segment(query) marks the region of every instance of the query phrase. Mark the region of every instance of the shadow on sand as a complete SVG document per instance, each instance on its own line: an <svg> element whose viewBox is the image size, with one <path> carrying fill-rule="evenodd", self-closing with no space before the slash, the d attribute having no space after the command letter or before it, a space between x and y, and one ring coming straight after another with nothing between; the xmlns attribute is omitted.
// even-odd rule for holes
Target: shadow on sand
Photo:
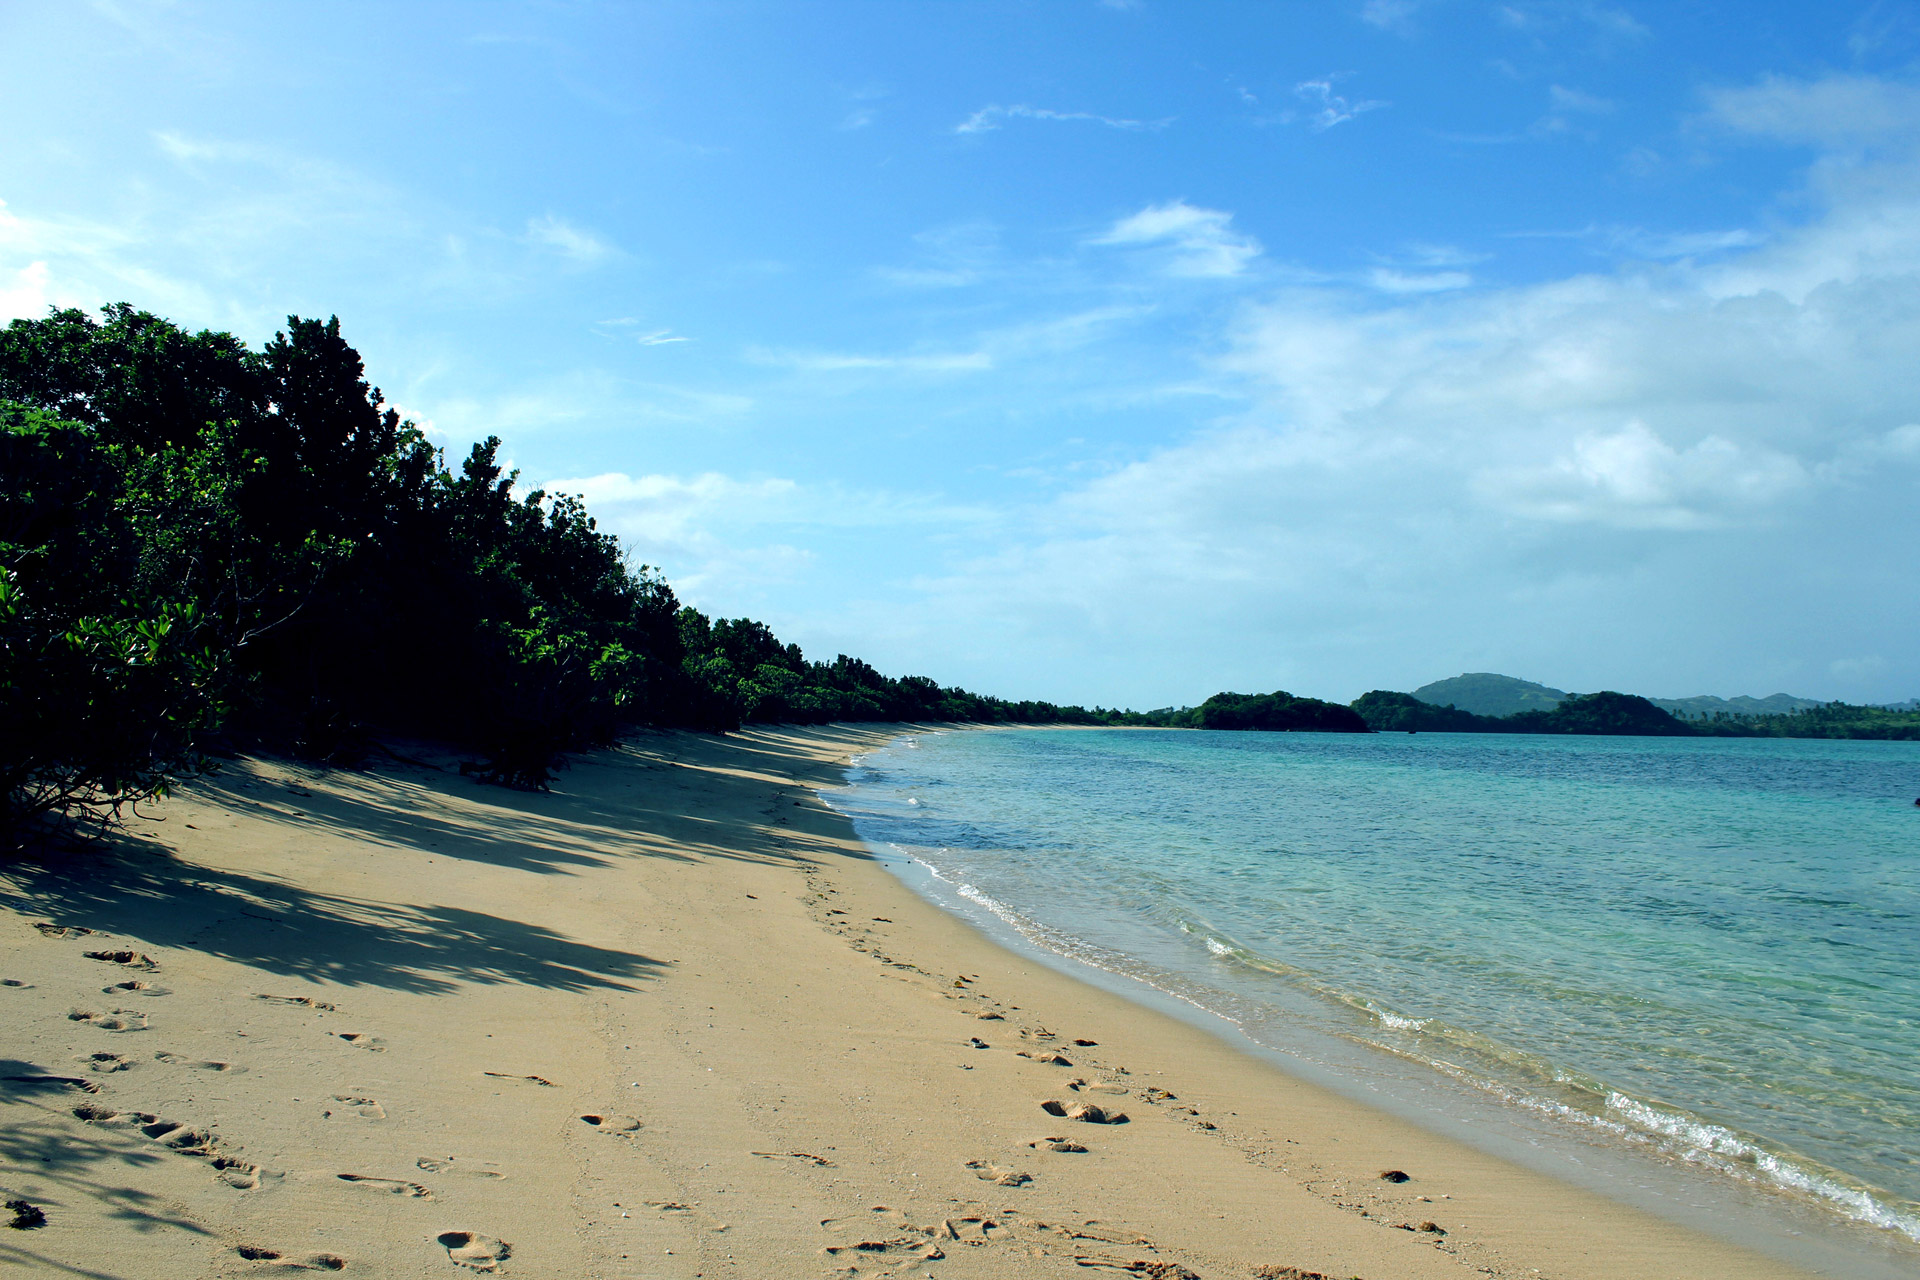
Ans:
<svg viewBox="0 0 1920 1280"><path fill-rule="evenodd" d="M680 733L639 735L624 746L579 757L552 794L508 791L421 766L357 774L244 763L192 787L197 796L233 813L381 848L429 851L437 858L478 862L542 874L574 874L636 858L690 861L716 857L792 865L827 856L861 856L819 829L796 830L793 803L812 788L839 785L842 767L817 753L818 743L851 749L873 740L872 729L803 730L813 751L794 751L785 730L763 729L722 737ZM641 954L582 944L543 926L449 906L369 901L294 884L263 873L200 865L130 839L86 853L8 867L6 904L28 915L227 959L273 974L338 984L437 994L459 983L513 983L559 990L624 989L659 972L662 964Z"/></svg>

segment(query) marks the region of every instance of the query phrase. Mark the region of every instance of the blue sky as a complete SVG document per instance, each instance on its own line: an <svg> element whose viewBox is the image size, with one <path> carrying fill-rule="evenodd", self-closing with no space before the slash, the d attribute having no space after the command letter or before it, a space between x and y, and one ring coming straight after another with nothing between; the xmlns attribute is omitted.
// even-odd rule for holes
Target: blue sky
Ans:
<svg viewBox="0 0 1920 1280"><path fill-rule="evenodd" d="M339 316L382 389L452 453L495 433L527 480L584 493L603 522L707 612L760 617L820 658L840 652L1006 696L1154 706L1272 687L1339 698L1490 669L1577 689L1895 699L1920 695L1920 73L1920 8L1910 4L1608 3L1603 0L1206 2L263 5L13 0L0 8L0 318L121 300L261 341L290 313Z"/></svg>

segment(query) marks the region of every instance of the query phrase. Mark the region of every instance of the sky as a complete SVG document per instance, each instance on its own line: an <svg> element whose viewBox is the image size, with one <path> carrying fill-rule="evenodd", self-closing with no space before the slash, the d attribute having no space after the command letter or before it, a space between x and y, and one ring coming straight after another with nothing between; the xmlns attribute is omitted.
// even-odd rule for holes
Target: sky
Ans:
<svg viewBox="0 0 1920 1280"><path fill-rule="evenodd" d="M1127 0L325 4L3 0L0 31L0 320L122 301L260 343L293 315L338 316L377 386L456 460L492 434L528 484L583 494L603 525L709 615L758 617L817 659L841 653L1000 696L1149 708L1272 688L1338 699L1492 670L1575 690L1904 700L1920 687L1920 4L1597 0Z"/></svg>

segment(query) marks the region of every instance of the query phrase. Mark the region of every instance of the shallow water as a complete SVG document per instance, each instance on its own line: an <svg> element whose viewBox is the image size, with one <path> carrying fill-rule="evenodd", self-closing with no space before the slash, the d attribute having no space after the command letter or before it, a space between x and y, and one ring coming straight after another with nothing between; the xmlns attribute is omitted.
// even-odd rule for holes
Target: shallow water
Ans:
<svg viewBox="0 0 1920 1280"><path fill-rule="evenodd" d="M1448 735L1340 735L1050 730L919 734L857 761L842 801L866 840L908 855L1043 947L1143 981L1229 1018L1263 1045L1312 1057L1328 1041L1386 1050L1497 1099L1536 1125L1543 1116L1579 1132L1920 1242L1920 808L1920 743Z"/></svg>

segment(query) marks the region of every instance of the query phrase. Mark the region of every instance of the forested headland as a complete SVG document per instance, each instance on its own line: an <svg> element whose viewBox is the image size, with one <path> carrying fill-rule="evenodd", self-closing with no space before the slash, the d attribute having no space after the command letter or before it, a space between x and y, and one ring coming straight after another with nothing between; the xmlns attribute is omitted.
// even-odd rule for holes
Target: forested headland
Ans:
<svg viewBox="0 0 1920 1280"><path fill-rule="evenodd" d="M711 619L681 601L656 569L633 563L574 496L525 490L499 462L497 438L478 443L455 467L383 398L335 320L298 319L258 350L225 332L193 332L125 304L13 322L0 336L0 848L48 816L99 817L160 790L211 752L260 747L338 763L360 759L384 734L440 739L474 752L483 777L519 786L545 786L559 757L640 725L726 731L747 722L874 720L1107 723L1120 714L982 696L920 676L887 677L856 657L814 662L753 619Z"/></svg>

